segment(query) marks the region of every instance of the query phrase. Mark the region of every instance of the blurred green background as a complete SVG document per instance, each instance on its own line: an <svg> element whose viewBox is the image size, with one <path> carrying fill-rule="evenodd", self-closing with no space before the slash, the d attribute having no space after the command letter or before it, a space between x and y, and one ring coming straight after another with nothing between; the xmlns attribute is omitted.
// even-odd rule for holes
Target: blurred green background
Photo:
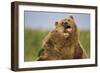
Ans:
<svg viewBox="0 0 100 73"><path fill-rule="evenodd" d="M36 29L38 30L30 29L25 29L24 34L24 49L25 47L24 52L24 61L34 61L38 58L37 57L42 45L42 41L44 37L48 34L49 31L47 30L48 31L44 30L40 30ZM90 55L90 32L87 30L83 30L85 31L80 31L80 39L83 46L85 48L88 55L89 57Z"/></svg>

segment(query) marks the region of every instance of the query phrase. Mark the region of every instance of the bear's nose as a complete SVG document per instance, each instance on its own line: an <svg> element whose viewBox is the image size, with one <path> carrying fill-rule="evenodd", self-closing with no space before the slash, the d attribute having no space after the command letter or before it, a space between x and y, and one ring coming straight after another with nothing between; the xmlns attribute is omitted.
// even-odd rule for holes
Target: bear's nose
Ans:
<svg viewBox="0 0 100 73"><path fill-rule="evenodd" d="M70 27L67 22L65 24L64 22L64 27L65 29L70 28Z"/></svg>
<svg viewBox="0 0 100 73"><path fill-rule="evenodd" d="M63 23L67 25L68 23L67 22Z"/></svg>

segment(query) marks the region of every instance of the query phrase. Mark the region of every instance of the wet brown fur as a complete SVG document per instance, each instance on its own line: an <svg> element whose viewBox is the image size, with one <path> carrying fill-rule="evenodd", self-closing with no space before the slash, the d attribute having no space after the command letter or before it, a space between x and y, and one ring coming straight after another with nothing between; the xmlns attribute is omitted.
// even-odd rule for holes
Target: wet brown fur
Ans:
<svg viewBox="0 0 100 73"><path fill-rule="evenodd" d="M55 22L55 26L56 28L50 32L49 33L44 39L43 42L42 50L39 52L39 60L54 60L69 59L80 59L87 58L87 56L84 49L82 47L79 40L79 34L78 29L76 25L73 17L71 16L68 17L64 19L60 20L59 20ZM65 35L64 37L64 31L63 33L64 29L62 25L62 22L67 22L69 26L70 25L72 29L72 32L70 32L72 33L66 32L69 33L69 34L66 39Z"/></svg>

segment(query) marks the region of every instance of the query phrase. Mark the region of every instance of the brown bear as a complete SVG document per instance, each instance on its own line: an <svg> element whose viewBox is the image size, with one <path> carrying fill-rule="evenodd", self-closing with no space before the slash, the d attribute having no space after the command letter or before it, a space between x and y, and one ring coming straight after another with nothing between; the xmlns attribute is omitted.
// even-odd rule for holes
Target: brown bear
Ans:
<svg viewBox="0 0 100 73"><path fill-rule="evenodd" d="M52 31L48 33L48 35L44 38L42 48L40 52L39 53L39 57L38 61L45 60L56 60L71 59L81 59L88 58L85 51L80 42L79 38L79 34L78 29L74 20L73 16L69 16L65 18L57 21L55 23L55 29L52 30Z"/></svg>

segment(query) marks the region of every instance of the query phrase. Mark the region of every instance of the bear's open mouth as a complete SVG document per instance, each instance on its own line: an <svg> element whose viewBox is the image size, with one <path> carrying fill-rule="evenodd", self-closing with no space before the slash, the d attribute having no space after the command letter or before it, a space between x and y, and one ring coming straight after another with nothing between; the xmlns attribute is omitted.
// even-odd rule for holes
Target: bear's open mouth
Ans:
<svg viewBox="0 0 100 73"><path fill-rule="evenodd" d="M71 27L67 22L62 22L64 29L64 33L70 32L72 28Z"/></svg>
<svg viewBox="0 0 100 73"><path fill-rule="evenodd" d="M68 26L70 25L66 22L61 23L63 24L64 28L64 29L71 28L71 26Z"/></svg>
<svg viewBox="0 0 100 73"><path fill-rule="evenodd" d="M68 28L65 29L64 27L64 33L67 33L70 32L68 33L72 32L72 29L69 25Z"/></svg>
<svg viewBox="0 0 100 73"><path fill-rule="evenodd" d="M64 34L65 38L68 38L72 33L72 28L66 28L68 29L64 29Z"/></svg>
<svg viewBox="0 0 100 73"><path fill-rule="evenodd" d="M69 26L68 25L66 29L68 28L72 28Z"/></svg>

